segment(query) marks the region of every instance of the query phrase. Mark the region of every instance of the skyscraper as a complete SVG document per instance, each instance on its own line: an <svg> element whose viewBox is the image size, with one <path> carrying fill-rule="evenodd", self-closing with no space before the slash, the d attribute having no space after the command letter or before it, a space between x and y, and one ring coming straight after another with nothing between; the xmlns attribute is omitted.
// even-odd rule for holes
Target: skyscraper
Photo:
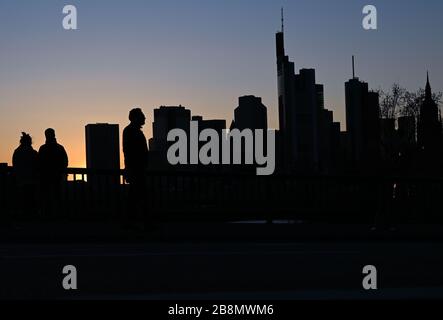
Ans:
<svg viewBox="0 0 443 320"><path fill-rule="evenodd" d="M349 135L351 161L358 167L365 163L375 165L374 161L377 161L379 156L380 136L380 122L379 118L380 112L379 101L379 97L378 93L369 91L368 87L368 83L359 80L355 75L353 63L353 78L345 83L345 92L346 114L347 131Z"/></svg>
<svg viewBox="0 0 443 320"><path fill-rule="evenodd" d="M319 159L319 171L322 173L330 173L336 171L339 159L340 139L340 123L334 122L333 119L333 112L326 109L322 109L320 116L320 128L319 132L320 136Z"/></svg>
<svg viewBox="0 0 443 320"><path fill-rule="evenodd" d="M284 31L282 25L282 31L276 34L277 71L278 83L278 100L280 140L282 165L286 170L295 164L295 162L297 151L296 136L295 105L295 67L294 63L289 61L289 57L285 55L284 36Z"/></svg>
<svg viewBox="0 0 443 320"><path fill-rule="evenodd" d="M323 109L323 86L317 85L316 82L314 69L301 69L299 74L295 76L295 101L296 139L297 148L296 161L296 165L301 170L317 171L319 167L320 155L319 149L320 139L320 131L319 133L321 113Z"/></svg>
<svg viewBox="0 0 443 320"><path fill-rule="evenodd" d="M266 106L262 103L262 99L260 97L250 96L239 97L239 104L234 113L234 119L231 125L230 130L237 129L241 131L248 129L253 131L258 130L263 130L263 136L265 140L267 136L266 132L268 129L267 110ZM256 166L255 165L244 165L236 167L237 171L251 172L251 173L256 171ZM255 155L256 147L256 142L254 134L252 151ZM242 159L245 159L245 146L242 146ZM267 153L267 139L264 142L264 152Z"/></svg>
<svg viewBox="0 0 443 320"><path fill-rule="evenodd" d="M366 163L371 166L375 165L380 161L381 151L381 141L380 108L380 101L379 92L369 91L367 96L368 100L367 108L364 114L365 136L364 136L366 143Z"/></svg>
<svg viewBox="0 0 443 320"><path fill-rule="evenodd" d="M192 121L198 122L199 133L200 135L200 132L206 129L211 129L216 130L220 137L226 128L226 120L216 120L212 119L210 120L206 120L201 116L192 116Z"/></svg>
<svg viewBox="0 0 443 320"><path fill-rule="evenodd" d="M109 169L116 170L120 169L119 134L119 125L115 124L89 124L85 127L86 139L86 151L87 169Z"/></svg>
<svg viewBox="0 0 443 320"><path fill-rule="evenodd" d="M285 53L284 40L284 31L282 25L282 30L276 34L277 71L278 79L278 97L279 119L283 165L287 171L317 171L319 166L319 124L324 103L323 86L316 84L315 73L315 69L301 69L298 75L295 72L295 64L291 62Z"/></svg>
<svg viewBox="0 0 443 320"><path fill-rule="evenodd" d="M262 103L262 99L260 97L250 96L243 96L239 98L239 103L238 107L234 110L234 122L233 126L239 130L248 129L261 129L266 131L268 128L267 114L267 110L266 106Z"/></svg>
<svg viewBox="0 0 443 320"><path fill-rule="evenodd" d="M85 127L86 145L86 160L88 169L109 170L120 170L119 127L117 124L89 124ZM117 184L120 183L120 178L116 175L107 179L108 182L112 182ZM97 176L90 175L87 180L92 183L97 182L99 177Z"/></svg>
<svg viewBox="0 0 443 320"><path fill-rule="evenodd" d="M222 139L224 139L223 130L226 130L226 120L204 120L202 116L192 116L192 121L198 122L198 132L199 136L202 131L206 129L211 129L215 130L218 134L219 138L219 145L218 143L219 150L222 150L222 143L223 143ZM194 166L195 169L200 171L205 170L221 170L222 167L219 165L212 166L212 165L201 166L203 165ZM199 141L199 150L207 142ZM218 159L220 165L222 162L222 155L220 152Z"/></svg>
<svg viewBox="0 0 443 320"><path fill-rule="evenodd" d="M358 78L354 78L345 83L345 93L346 115L347 130L349 134L350 144L353 161L360 161L363 157L364 149L364 121L363 114L367 104L368 84L359 80Z"/></svg>
<svg viewBox="0 0 443 320"><path fill-rule="evenodd" d="M181 106L162 106L159 108L154 110L153 133L153 137L149 141L149 158L150 166L157 167L169 167L169 163L167 159L167 153L168 149L173 142L168 142L167 139L168 133L173 129L180 129L184 130L189 138L191 115L191 111L188 109L180 105Z"/></svg>

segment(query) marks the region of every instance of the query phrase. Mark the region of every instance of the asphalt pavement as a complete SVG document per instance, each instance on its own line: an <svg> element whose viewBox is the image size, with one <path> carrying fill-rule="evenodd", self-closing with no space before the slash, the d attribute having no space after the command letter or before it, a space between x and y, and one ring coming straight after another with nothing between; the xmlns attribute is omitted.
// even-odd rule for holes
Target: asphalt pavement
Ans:
<svg viewBox="0 0 443 320"><path fill-rule="evenodd" d="M236 299L370 299L443 298L443 244L438 242L414 241L345 241L249 242L146 242L126 243L117 243L17 244L5 243L0 246L0 298L5 299ZM363 290L363 267L371 264L377 268L377 290ZM63 288L63 268L68 264L76 267L78 289L68 291Z"/></svg>

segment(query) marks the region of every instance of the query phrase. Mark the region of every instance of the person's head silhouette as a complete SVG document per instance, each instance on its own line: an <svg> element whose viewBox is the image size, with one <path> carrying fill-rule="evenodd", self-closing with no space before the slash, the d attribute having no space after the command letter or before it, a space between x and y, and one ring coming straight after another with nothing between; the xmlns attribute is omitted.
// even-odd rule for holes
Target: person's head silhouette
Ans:
<svg viewBox="0 0 443 320"><path fill-rule="evenodd" d="M51 143L56 142L56 139L55 130L51 128L49 128L45 130L45 134L46 140L47 143Z"/></svg>
<svg viewBox="0 0 443 320"><path fill-rule="evenodd" d="M28 147L32 145L32 137L28 134L24 132L22 132L22 137L21 135L20 143L22 146L26 146Z"/></svg>
<svg viewBox="0 0 443 320"><path fill-rule="evenodd" d="M129 114L129 119L131 123L137 127L141 127L140 128L145 124L146 118L144 114L140 108L135 108L131 110Z"/></svg>

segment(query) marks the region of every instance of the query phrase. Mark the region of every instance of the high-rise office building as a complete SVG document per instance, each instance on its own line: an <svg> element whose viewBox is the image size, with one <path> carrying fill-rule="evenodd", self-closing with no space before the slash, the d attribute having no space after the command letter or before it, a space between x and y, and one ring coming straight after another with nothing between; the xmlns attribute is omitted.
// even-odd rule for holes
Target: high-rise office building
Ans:
<svg viewBox="0 0 443 320"><path fill-rule="evenodd" d="M149 141L149 166L157 168L162 168L169 167L169 163L167 159L167 152L169 148L173 143L166 140L169 132L174 129L181 129L185 131L189 139L191 112L190 110L180 105L181 106L162 106L159 108L154 110L154 117L152 127L153 136ZM188 145L189 147L189 140Z"/></svg>
<svg viewBox="0 0 443 320"><path fill-rule="evenodd" d="M364 110L367 106L368 84L359 80L358 78L354 78L345 83L346 123L350 141L351 153L354 161L360 161L364 156L364 115L363 117Z"/></svg>
<svg viewBox="0 0 443 320"><path fill-rule="evenodd" d="M366 161L367 165L373 166L378 164L380 160L381 151L381 147L380 118L380 101L379 92L369 91L367 97L368 101L367 108L365 111L364 116L365 134L364 138L366 143Z"/></svg>
<svg viewBox="0 0 443 320"><path fill-rule="evenodd" d="M351 161L358 167L364 163L375 165L374 161L377 161L379 157L380 137L380 114L379 97L378 93L369 91L367 83L359 80L356 76L353 70L353 78L345 83L346 117L347 131L349 135Z"/></svg>
<svg viewBox="0 0 443 320"><path fill-rule="evenodd" d="M204 130L207 129L211 129L216 130L220 137L222 137L221 136L223 132L226 128L226 120L216 120L212 119L210 120L206 120L201 116L192 116L192 121L194 121L198 123L199 133Z"/></svg>
<svg viewBox="0 0 443 320"><path fill-rule="evenodd" d="M219 145L218 143L219 150L222 150L223 138L224 140L223 130L226 130L226 120L204 120L202 116L192 116L192 121L197 122L198 124L198 132L199 136L202 131L207 129L211 129L215 130L218 134L219 140ZM216 166L208 165L204 166L198 165L193 167L198 170L220 170L223 168L219 165L214 165ZM203 141L199 141L199 151L202 146L208 142ZM220 151L218 159L220 165L222 162L222 155Z"/></svg>
<svg viewBox="0 0 443 320"><path fill-rule="evenodd" d="M266 106L262 103L262 99L260 97L250 96L243 96L239 98L239 103L238 107L234 110L234 120L233 127L240 130L249 129L253 130L257 129L261 129L266 131L268 129L267 110Z"/></svg>
<svg viewBox="0 0 443 320"><path fill-rule="evenodd" d="M120 160L119 137L119 125L115 124L89 124L85 127L86 139L86 151L87 169L120 169Z"/></svg>
<svg viewBox="0 0 443 320"><path fill-rule="evenodd" d="M319 149L320 139L319 134L320 128L321 110L323 109L324 101L323 86L316 84L315 73L315 69L301 69L298 75L295 72L295 65L285 53L284 38L284 31L282 25L282 30L276 34L277 71L278 77L278 93L279 123L280 129L283 165L288 171L317 171L319 167L320 154Z"/></svg>
<svg viewBox="0 0 443 320"><path fill-rule="evenodd" d="M334 172L338 169L338 165L340 144L340 123L334 122L333 119L333 112L326 109L322 109L320 115L320 125L319 134L320 138L319 157L319 172L324 173L329 173Z"/></svg>
<svg viewBox="0 0 443 320"><path fill-rule="evenodd" d="M289 57L285 54L284 35L283 25L282 27L282 31L276 34L277 71L278 83L278 99L279 121L279 133L281 149L281 159L283 163L280 164L287 170L294 165L297 153L296 135L295 107L295 64L289 60Z"/></svg>
<svg viewBox="0 0 443 320"><path fill-rule="evenodd" d="M230 129L237 129L241 131L248 129L253 130L253 145L250 150L255 154L256 150L255 130L263 130L264 147L263 152L267 153L267 132L268 128L267 109L263 103L261 98L249 95L250 96L245 96L239 97L238 106L234 111L234 119L231 125ZM256 162L255 164L236 166L235 170L238 171L256 173ZM246 154L245 145L242 145L242 161L246 161ZM232 149L231 154L232 156Z"/></svg>

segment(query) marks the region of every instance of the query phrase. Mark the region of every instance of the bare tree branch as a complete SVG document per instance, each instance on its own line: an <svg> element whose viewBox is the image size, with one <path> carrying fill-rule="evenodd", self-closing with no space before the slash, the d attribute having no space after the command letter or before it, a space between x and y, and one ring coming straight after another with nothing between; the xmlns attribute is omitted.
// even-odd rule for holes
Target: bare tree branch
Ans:
<svg viewBox="0 0 443 320"><path fill-rule="evenodd" d="M381 99L380 106L381 117L388 119L395 119L401 112L405 103L405 97L407 90L399 85L398 83L394 83L391 88L387 93L380 89L380 95Z"/></svg>

